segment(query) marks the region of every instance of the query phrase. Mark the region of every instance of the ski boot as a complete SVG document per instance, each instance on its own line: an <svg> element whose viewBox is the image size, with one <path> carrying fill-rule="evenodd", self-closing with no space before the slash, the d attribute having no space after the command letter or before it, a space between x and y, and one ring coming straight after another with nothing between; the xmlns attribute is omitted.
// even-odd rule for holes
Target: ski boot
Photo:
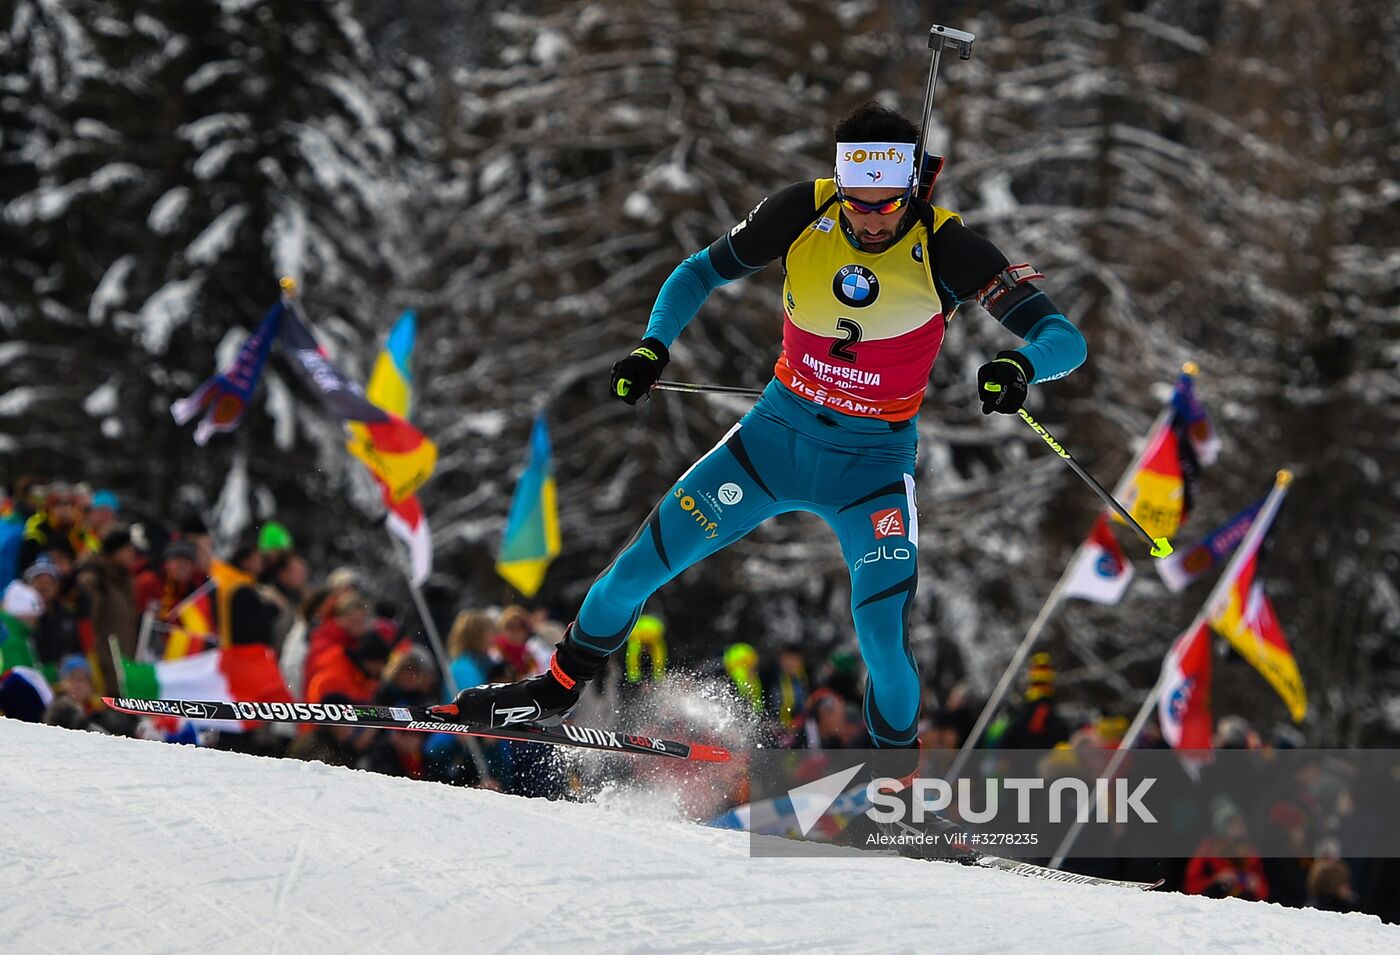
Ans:
<svg viewBox="0 0 1400 955"><path fill-rule="evenodd" d="M572 624L557 649L546 672L515 683L489 684L468 688L459 692L450 706L435 708L436 712L463 724L485 727L501 727L523 724L558 725L578 701L583 684L593 677L606 663L607 658L577 646L571 641Z"/></svg>
<svg viewBox="0 0 1400 955"><path fill-rule="evenodd" d="M869 811L857 814L832 842L863 850L891 851L910 858L962 861L970 854L962 839L961 827L943 817L921 807L915 812L913 783L918 775L921 753L918 744L907 748L887 748L880 751L880 757L870 767L870 779L887 778L896 779L904 785L900 789L882 788L881 792L895 797L901 804L894 819L883 823L870 817ZM887 796L880 807L872 805L871 810L885 814L889 812Z"/></svg>

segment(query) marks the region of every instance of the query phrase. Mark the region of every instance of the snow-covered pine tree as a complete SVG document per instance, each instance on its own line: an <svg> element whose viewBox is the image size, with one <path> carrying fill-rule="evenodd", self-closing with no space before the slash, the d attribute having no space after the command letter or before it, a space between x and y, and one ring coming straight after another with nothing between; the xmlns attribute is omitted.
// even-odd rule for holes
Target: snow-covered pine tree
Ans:
<svg viewBox="0 0 1400 955"><path fill-rule="evenodd" d="M168 513L182 503L207 508L217 499L237 449L260 509L282 506L295 525L348 490L355 467L340 446L340 428L311 406L292 406L287 385L274 369L267 383L269 412L250 414L242 433L199 452L169 418L168 406L214 370L216 349L224 362L275 299L280 273L302 280L307 311L336 357L362 375L418 268L413 224L405 207L430 144L414 99L423 85L409 64L395 71L379 67L347 1L251 2L80 0L61 5L20 0L5 37L6 139L3 203L6 246L27 250L0 265L8 331L25 345L0 371L0 389L33 396L8 431L16 445L15 466L123 487L137 504Z"/></svg>

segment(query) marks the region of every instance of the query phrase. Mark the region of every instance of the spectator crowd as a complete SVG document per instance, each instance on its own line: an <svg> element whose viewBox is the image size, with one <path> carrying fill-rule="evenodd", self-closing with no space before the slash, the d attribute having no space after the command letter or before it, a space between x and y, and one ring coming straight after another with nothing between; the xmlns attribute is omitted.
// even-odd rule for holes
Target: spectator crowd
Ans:
<svg viewBox="0 0 1400 955"><path fill-rule="evenodd" d="M440 657L415 618L405 619L354 568L314 569L285 527L271 521L223 554L200 519L128 521L115 492L24 476L0 497L0 716L79 729L311 760L410 778L554 798L585 795L590 785L588 767L555 758L547 747L456 736L335 726L264 725L241 733L204 731L170 717L135 717L107 710L100 697L123 691L127 661L160 661L234 647L262 646L273 656L291 699L387 705L429 705L450 699L455 690L484 683L520 680L543 671L565 628L540 608L464 608L451 621ZM1359 839L1347 784L1321 762L1288 793L1274 794L1261 810L1218 797L1183 835L1195 849L1181 860L1071 859L1074 870L1124 878L1165 879L1169 889L1339 910L1365 910L1400 920L1400 873L1393 861L1347 858ZM748 729L745 742L805 751L870 747L861 712L863 673L858 654L841 649L818 658L800 641L761 647L739 641L686 668L700 680L722 683ZM1047 750L1042 776L1080 773L1091 779L1128 728L1122 717L1066 709L1057 702L1054 667L1048 654L1033 656L1018 697L996 717L979 743L981 750ZM681 718L670 724L654 701L673 674L662 619L644 614L608 671L585 695L576 718L587 724L698 739L706 732ZM928 686L920 741L930 761L961 748L978 717L980 703L964 684L942 695ZM1218 724L1214 747L1268 753L1300 747L1298 731L1285 726L1266 738L1239 717L1226 716ZM1263 824L1286 834L1295 858L1261 858L1250 829ZM748 798L737 778L703 813L716 813ZM656 770L637 759L608 764L605 775ZM1138 747L1164 748L1159 734L1147 732Z"/></svg>
<svg viewBox="0 0 1400 955"><path fill-rule="evenodd" d="M76 484L20 478L0 502L0 716L115 734L193 743L270 756L286 756L459 785L481 785L527 795L562 796L570 780L548 769L544 746L471 740L448 734L399 733L360 728L265 726L243 732L209 731L166 717L136 717L106 709L101 697L123 694L132 662L156 663L236 647L263 646L275 661L290 698L309 701L389 705L432 705L450 699L454 688L521 679L542 671L564 629L541 611L512 606L498 612L478 608L458 614L446 637L447 678L422 630L383 601L359 571L347 566L317 575L283 524L270 521L222 555L201 520L126 522L117 494Z"/></svg>

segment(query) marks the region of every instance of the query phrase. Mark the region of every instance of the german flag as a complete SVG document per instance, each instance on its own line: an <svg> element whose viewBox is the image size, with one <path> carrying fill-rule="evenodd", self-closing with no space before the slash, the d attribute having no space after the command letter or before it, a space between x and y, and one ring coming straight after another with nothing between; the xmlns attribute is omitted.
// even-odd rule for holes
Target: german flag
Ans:
<svg viewBox="0 0 1400 955"><path fill-rule="evenodd" d="M289 306L284 315L281 340L306 383L320 398L326 409L351 427L352 436L348 449L386 486L389 500L396 503L411 495L432 475L437 459L437 446L403 418L377 406L369 400L360 385L345 376L332 362L294 306Z"/></svg>
<svg viewBox="0 0 1400 955"><path fill-rule="evenodd" d="M1210 626L1262 674L1284 700L1294 721L1301 722L1307 711L1307 698L1297 662L1258 574L1260 552L1289 482L1288 472L1280 472L1280 477L1227 572L1231 576L1220 584L1219 595L1208 609Z"/></svg>

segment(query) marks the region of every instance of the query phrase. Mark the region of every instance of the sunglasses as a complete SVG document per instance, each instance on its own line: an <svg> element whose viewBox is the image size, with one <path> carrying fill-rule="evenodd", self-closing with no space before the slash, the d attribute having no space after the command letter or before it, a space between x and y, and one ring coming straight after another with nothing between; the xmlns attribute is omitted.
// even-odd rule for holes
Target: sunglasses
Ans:
<svg viewBox="0 0 1400 955"><path fill-rule="evenodd" d="M907 190L903 195L872 203L859 201L839 191L837 193L837 199L841 206L848 211L860 214L871 214L888 215L902 208L909 200L911 196L911 191Z"/></svg>

